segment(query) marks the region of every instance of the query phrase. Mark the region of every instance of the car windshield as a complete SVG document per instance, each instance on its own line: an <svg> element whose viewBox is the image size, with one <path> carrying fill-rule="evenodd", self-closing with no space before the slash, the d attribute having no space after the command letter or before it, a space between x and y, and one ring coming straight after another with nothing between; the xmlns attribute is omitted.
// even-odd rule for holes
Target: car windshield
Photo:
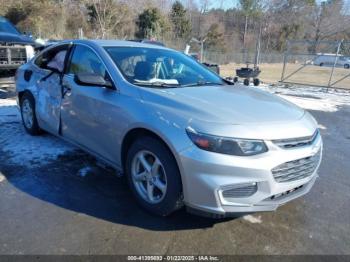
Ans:
<svg viewBox="0 0 350 262"><path fill-rule="evenodd" d="M10 23L5 19L1 18L0 18L0 32L2 32L14 34L18 35L19 33L17 29Z"/></svg>
<svg viewBox="0 0 350 262"><path fill-rule="evenodd" d="M215 85L224 85L225 83L220 77L190 57L179 52L167 49L148 48L140 47L105 47L105 49L109 54L116 65L124 76L130 83L141 86L163 88L172 88L190 86Z"/></svg>

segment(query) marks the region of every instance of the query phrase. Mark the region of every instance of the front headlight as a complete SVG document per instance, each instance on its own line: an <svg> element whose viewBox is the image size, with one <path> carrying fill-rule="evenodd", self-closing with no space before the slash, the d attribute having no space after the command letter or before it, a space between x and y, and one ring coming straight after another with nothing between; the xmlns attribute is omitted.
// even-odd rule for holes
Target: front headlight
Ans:
<svg viewBox="0 0 350 262"><path fill-rule="evenodd" d="M186 131L189 137L194 144L198 147L204 150L214 152L231 155L242 156L249 156L267 152L268 150L265 144L262 140L241 139L235 138L231 138L216 136L205 134L199 133L191 128L187 128Z"/></svg>

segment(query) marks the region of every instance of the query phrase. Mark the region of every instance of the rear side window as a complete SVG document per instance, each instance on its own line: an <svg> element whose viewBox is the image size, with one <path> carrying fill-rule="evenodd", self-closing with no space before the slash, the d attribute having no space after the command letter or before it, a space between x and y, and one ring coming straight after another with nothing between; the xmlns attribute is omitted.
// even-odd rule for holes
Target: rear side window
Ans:
<svg viewBox="0 0 350 262"><path fill-rule="evenodd" d="M99 75L103 77L106 77L106 70L104 65L98 56L89 48L81 45L77 45L74 49L70 64L68 69L68 73L72 74L85 73L94 73Z"/></svg>
<svg viewBox="0 0 350 262"><path fill-rule="evenodd" d="M45 50L35 59L34 64L43 69L47 69L48 64L54 60L58 58L55 56L59 53L63 54L62 53L66 54L68 50L69 46L68 44L63 44L65 45L56 46L56 47ZM61 61L63 59L64 61L65 56L60 57Z"/></svg>

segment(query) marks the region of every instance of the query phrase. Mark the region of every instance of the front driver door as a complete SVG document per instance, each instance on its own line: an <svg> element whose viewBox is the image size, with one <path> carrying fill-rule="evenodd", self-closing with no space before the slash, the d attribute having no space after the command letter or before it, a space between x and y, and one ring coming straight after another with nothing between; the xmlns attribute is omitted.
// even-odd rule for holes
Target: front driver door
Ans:
<svg viewBox="0 0 350 262"><path fill-rule="evenodd" d="M118 138L121 126L118 117L121 113L118 104L120 97L119 93L115 89L98 86L86 86L75 83L74 76L79 73L93 73L98 74L110 80L111 80L105 66L98 55L88 46L77 44L73 49L71 58L65 75L63 79L64 96L62 101L61 114L62 123L61 130L63 136L109 161L117 160Z"/></svg>

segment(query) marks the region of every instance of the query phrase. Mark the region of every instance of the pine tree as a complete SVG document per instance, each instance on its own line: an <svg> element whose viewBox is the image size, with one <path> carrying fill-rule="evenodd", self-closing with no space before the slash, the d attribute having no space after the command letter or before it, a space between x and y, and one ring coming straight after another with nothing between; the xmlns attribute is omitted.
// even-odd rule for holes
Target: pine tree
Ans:
<svg viewBox="0 0 350 262"><path fill-rule="evenodd" d="M175 38L187 38L189 35L191 31L191 24L189 20L187 18L186 10L182 4L178 1L176 1L172 6L171 12L170 15L170 19L172 23L173 27L173 31L175 35Z"/></svg>

